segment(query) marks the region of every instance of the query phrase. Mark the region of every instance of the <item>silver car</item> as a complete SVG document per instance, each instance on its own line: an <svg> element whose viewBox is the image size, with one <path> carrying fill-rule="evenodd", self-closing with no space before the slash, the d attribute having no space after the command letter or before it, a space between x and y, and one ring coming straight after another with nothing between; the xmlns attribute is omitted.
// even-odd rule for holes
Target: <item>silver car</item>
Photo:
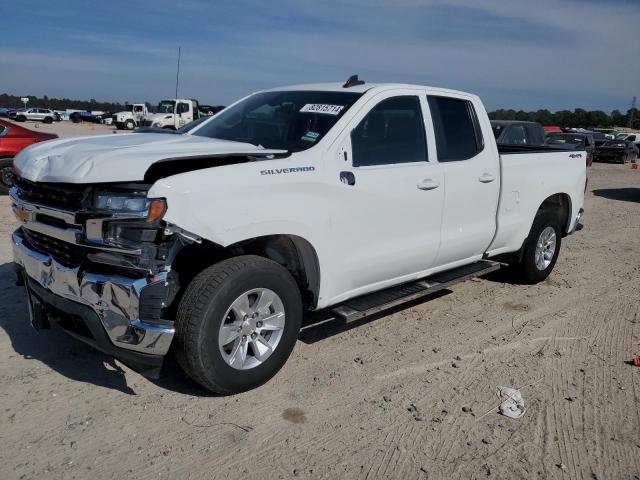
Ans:
<svg viewBox="0 0 640 480"><path fill-rule="evenodd" d="M29 108L22 112L19 112L16 116L16 121L24 121L28 120L37 121L41 121L45 123L52 123L55 118L55 114L52 110L40 108Z"/></svg>

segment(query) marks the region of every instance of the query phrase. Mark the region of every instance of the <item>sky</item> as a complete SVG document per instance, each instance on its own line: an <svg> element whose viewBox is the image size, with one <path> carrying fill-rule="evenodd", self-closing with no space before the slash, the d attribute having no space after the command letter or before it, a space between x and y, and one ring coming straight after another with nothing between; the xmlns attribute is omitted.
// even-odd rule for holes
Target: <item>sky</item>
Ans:
<svg viewBox="0 0 640 480"><path fill-rule="evenodd" d="M158 101L175 95L177 48L182 47L179 97L199 99L200 103L225 105L253 91L291 84L345 80L352 73L369 82L413 83L464 90L480 95L489 110L508 108L530 110L547 109L628 110L634 95L640 96L640 0L329 0L323 1L265 0L54 0L0 0L0 15L3 27L0 37L0 93L126 102Z"/></svg>

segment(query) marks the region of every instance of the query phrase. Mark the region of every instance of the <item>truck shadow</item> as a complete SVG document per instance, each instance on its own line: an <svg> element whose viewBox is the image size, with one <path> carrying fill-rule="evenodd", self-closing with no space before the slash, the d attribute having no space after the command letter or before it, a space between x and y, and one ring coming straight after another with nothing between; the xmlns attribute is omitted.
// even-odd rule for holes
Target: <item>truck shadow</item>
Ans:
<svg viewBox="0 0 640 480"><path fill-rule="evenodd" d="M15 352L27 360L37 360L64 376L74 380L116 390L129 395L135 395L135 391L128 386L124 371L112 357L107 356L55 329L38 332L33 329L29 322L26 295L22 287L15 286L15 276L12 263L0 264L0 326L6 333Z"/></svg>
<svg viewBox="0 0 640 480"><path fill-rule="evenodd" d="M592 191L595 196L601 197L613 200L623 201L635 203L640 203L640 188L630 187L625 188L609 189L598 189Z"/></svg>

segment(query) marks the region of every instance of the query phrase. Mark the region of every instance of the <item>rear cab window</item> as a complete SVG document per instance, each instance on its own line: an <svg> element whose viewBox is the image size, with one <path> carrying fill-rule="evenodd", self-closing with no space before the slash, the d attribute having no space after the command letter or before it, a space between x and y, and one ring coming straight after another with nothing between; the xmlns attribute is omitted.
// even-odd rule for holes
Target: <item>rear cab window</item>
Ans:
<svg viewBox="0 0 640 480"><path fill-rule="evenodd" d="M484 141L475 110L472 103L468 100L450 97L428 95L427 98L433 121L438 158L439 162L461 161L472 158L484 149Z"/></svg>

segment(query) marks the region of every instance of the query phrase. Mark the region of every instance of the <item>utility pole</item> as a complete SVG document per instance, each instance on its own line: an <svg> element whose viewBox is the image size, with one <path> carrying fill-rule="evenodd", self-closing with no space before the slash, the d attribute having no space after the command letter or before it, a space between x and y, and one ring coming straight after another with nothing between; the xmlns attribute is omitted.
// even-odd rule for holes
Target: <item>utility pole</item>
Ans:
<svg viewBox="0 0 640 480"><path fill-rule="evenodd" d="M629 128L633 128L633 124L635 119L636 107L636 96L633 96L631 107L629 114L629 122L628 124Z"/></svg>
<svg viewBox="0 0 640 480"><path fill-rule="evenodd" d="M178 49L177 69L176 78L175 97L177 100L178 96L179 76L180 68L180 66L181 46Z"/></svg>

